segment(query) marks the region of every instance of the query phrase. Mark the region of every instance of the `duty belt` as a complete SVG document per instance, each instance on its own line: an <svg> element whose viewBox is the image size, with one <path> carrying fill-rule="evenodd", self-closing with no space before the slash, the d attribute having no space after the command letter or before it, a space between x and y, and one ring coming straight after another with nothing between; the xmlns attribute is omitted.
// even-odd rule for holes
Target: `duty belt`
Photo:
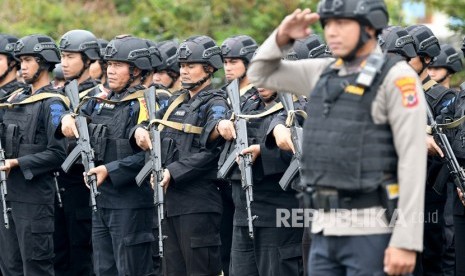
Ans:
<svg viewBox="0 0 465 276"><path fill-rule="evenodd" d="M315 188L311 193L311 208L316 209L322 209L325 211L329 211L335 209L361 209L373 207L378 206L382 206L382 203L378 189L371 192L365 193L357 193L351 192L351 193L340 191L336 189L324 188Z"/></svg>

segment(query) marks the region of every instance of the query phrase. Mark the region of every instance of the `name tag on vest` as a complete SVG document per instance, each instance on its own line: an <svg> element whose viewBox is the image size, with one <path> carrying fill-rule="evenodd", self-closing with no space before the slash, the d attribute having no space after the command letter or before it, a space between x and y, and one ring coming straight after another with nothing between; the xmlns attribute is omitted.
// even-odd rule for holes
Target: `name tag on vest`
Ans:
<svg viewBox="0 0 465 276"><path fill-rule="evenodd" d="M115 107L115 105L114 104L104 103L103 104L102 108L105 109L113 110Z"/></svg>
<svg viewBox="0 0 465 276"><path fill-rule="evenodd" d="M181 117L185 116L186 112L185 110L180 110L176 111L174 115L177 116Z"/></svg>

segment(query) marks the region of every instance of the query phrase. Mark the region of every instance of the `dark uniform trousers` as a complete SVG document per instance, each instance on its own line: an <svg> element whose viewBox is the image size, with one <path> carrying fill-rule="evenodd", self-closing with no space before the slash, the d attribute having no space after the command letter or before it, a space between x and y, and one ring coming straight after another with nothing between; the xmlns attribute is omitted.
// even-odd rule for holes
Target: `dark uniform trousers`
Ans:
<svg viewBox="0 0 465 276"><path fill-rule="evenodd" d="M62 189L61 196L63 203L63 207L55 206L55 231L54 235L55 255L54 265L56 276L85 276L92 275L93 267L92 267L91 220L92 216L90 207L88 202L89 194L88 188L82 182L82 186L72 186Z"/></svg>
<svg viewBox="0 0 465 276"><path fill-rule="evenodd" d="M220 248L221 242L219 233L220 229L221 215L218 213L196 213L167 217L163 223L163 233L166 233L167 237L164 241L165 255L163 259L164 276L201 275L207 276L212 275L219 275L221 272L221 263Z"/></svg>
<svg viewBox="0 0 465 276"><path fill-rule="evenodd" d="M465 215L465 208L460 201L457 194L455 192L455 197L453 197L453 217L455 232L455 253L456 275L461 276L465 275Z"/></svg>
<svg viewBox="0 0 465 276"><path fill-rule="evenodd" d="M157 209L155 209L154 214L153 223L154 225L152 231L155 240L152 243L152 255L153 267L155 272L155 276L159 276L163 275L162 266L162 259L159 254L159 245L158 240L159 232L157 218L158 220L157 213Z"/></svg>
<svg viewBox="0 0 465 276"><path fill-rule="evenodd" d="M383 270L384 266L384 252L388 245L390 240L391 234L384 234L352 236L324 236L321 234L313 234L312 240L309 263L308 271L309 275L316 276L378 276L386 275Z"/></svg>
<svg viewBox="0 0 465 276"><path fill-rule="evenodd" d="M34 204L19 202L9 202L9 207L12 209L9 217L10 229L0 226L0 240L1 250L10 254L0 254L0 267L4 276L18 276L22 275L29 276L39 276L54 275L53 264L53 259L54 255L53 250L54 214L54 205L48 205Z"/></svg>
<svg viewBox="0 0 465 276"><path fill-rule="evenodd" d="M249 238L248 227L234 226L233 233L233 240L231 254L231 258L230 275L237 276L247 275L248 276L258 275L265 276L298 275L303 275L303 267L301 247L302 237L302 230L297 232L295 228L287 228L283 227L279 228L271 227L254 227L254 239Z"/></svg>
<svg viewBox="0 0 465 276"><path fill-rule="evenodd" d="M221 225L220 229L221 237L221 258L223 274L225 276L229 276L229 272L231 249L232 244L233 226L234 212L235 208L234 203L232 197L232 185L225 185L220 187L221 194L223 206L223 211L221 219Z"/></svg>
<svg viewBox="0 0 465 276"><path fill-rule="evenodd" d="M97 276L143 276L154 275L152 262L142 260L151 260L152 252L151 245L154 240L152 233L153 219L153 208L127 209L117 209L99 208L92 216L92 240L94 252L94 271Z"/></svg>

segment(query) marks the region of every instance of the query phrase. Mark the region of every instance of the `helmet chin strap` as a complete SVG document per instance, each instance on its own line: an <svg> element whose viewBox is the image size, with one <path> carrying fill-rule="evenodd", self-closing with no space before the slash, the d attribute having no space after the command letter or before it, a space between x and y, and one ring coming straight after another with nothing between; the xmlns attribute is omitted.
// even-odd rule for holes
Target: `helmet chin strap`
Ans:
<svg viewBox="0 0 465 276"><path fill-rule="evenodd" d="M346 62L349 62L354 60L359 49L361 49L367 42L371 37L369 33L365 30L364 25L360 24L360 32L359 39L356 46L354 48L349 54L343 57L340 58Z"/></svg>
<svg viewBox="0 0 465 276"><path fill-rule="evenodd" d="M39 67L36 72L30 80L26 80L24 81L28 84L34 84L38 79L43 70L48 69L48 66L45 66L45 65L40 57L35 57L37 64L38 62Z"/></svg>
<svg viewBox="0 0 465 276"><path fill-rule="evenodd" d="M200 86L205 83L205 82L211 78L212 74L210 73L208 73L204 78L194 83L191 83L181 82L183 88L189 90L190 90L194 89Z"/></svg>
<svg viewBox="0 0 465 276"><path fill-rule="evenodd" d="M441 83L445 81L451 74L450 75L449 70L444 77L437 81L437 83Z"/></svg>
<svg viewBox="0 0 465 276"><path fill-rule="evenodd" d="M11 61L8 62L8 67L6 71L0 76L0 82L3 82L4 80L7 76L13 69L16 65L15 64L11 65L13 62Z"/></svg>
<svg viewBox="0 0 465 276"><path fill-rule="evenodd" d="M422 65L421 69L418 75L421 75L424 71L425 70L426 70L428 66L431 62L431 61L427 63L425 60L425 57L421 56L419 56L420 60L422 64Z"/></svg>
<svg viewBox="0 0 465 276"><path fill-rule="evenodd" d="M68 78L66 79L70 81L71 81L75 79L79 79L83 74L90 66L90 64L91 63L87 64L88 58L86 57L81 53L81 59L83 63L83 65L81 69L78 74L74 75L76 76L72 76Z"/></svg>

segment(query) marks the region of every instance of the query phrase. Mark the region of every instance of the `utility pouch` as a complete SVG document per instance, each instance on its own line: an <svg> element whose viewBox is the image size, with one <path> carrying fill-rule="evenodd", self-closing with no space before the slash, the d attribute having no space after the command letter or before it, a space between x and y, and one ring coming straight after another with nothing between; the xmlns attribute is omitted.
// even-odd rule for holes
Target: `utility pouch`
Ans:
<svg viewBox="0 0 465 276"><path fill-rule="evenodd" d="M380 199L381 201L382 206L385 210L386 220L387 218L388 223L391 223L391 219L392 219L398 204L399 192L399 184L395 182L391 181L384 181L382 185L379 188Z"/></svg>
<svg viewBox="0 0 465 276"><path fill-rule="evenodd" d="M5 133L5 157L9 159L18 157L20 140L19 137L19 130L17 125L13 124L9 124L6 128Z"/></svg>

